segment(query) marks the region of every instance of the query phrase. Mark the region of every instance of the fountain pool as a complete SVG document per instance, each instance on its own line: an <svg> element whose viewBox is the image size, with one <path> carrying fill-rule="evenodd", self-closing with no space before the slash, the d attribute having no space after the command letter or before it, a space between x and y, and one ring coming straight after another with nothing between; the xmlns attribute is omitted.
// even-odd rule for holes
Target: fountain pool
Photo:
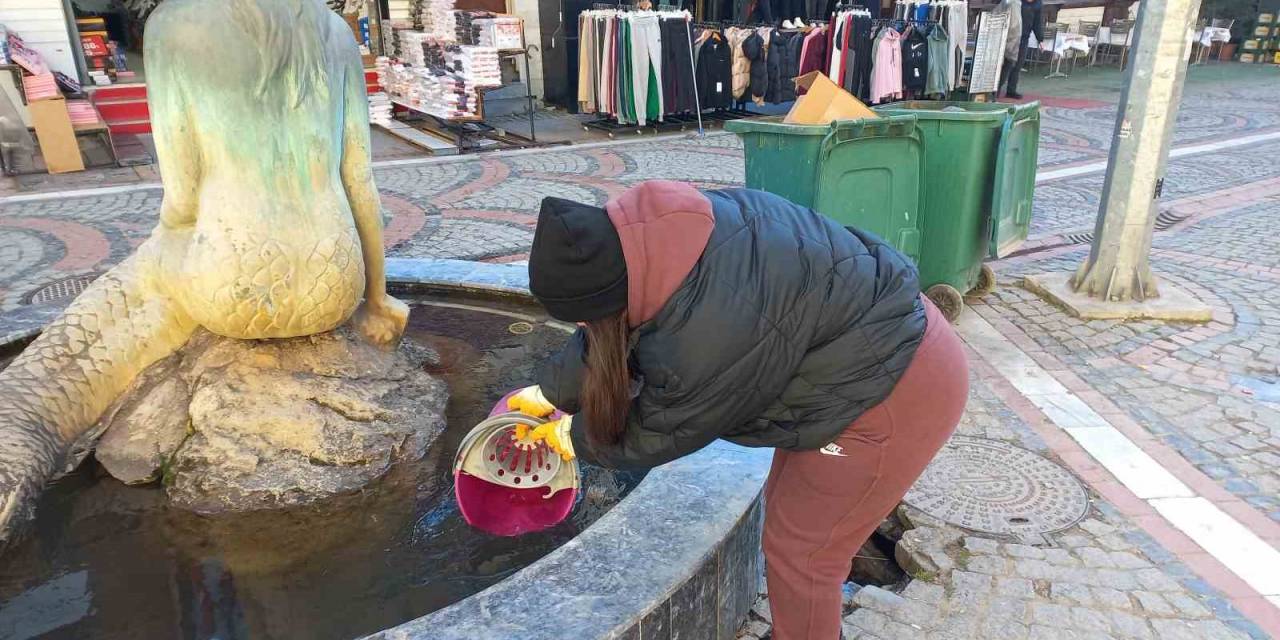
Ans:
<svg viewBox="0 0 1280 640"><path fill-rule="evenodd" d="M517 538L498 538L477 532L463 522L453 501L450 468L457 443L505 391L530 383L537 363L557 348L567 335L565 326L549 320L538 308L523 303L453 294L407 296L414 308L406 338L433 347L440 359L428 371L449 383L448 429L419 464L402 466L362 494L340 498L317 508L206 517L170 507L159 487L128 487L105 475L91 458L43 495L35 528L25 541L0 558L0 639L141 639L354 638L423 616L483 590L542 557L582 531L626 495L642 479L640 474L618 473L584 466L584 490L569 520L550 530Z"/></svg>

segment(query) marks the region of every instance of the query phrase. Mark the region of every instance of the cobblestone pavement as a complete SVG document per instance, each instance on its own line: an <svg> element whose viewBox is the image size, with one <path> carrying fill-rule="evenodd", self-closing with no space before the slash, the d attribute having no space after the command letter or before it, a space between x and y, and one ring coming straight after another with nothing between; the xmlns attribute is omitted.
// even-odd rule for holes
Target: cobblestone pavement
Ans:
<svg viewBox="0 0 1280 640"><path fill-rule="evenodd" d="M1209 477L1273 520L1280 522L1280 308L1275 291L1280 282L1280 246L1267 240L1280 212L1280 194L1271 192L1227 212L1208 215L1181 230L1156 235L1153 263L1159 276L1191 290L1215 308L1215 321L1205 326L1142 322L1083 321L1069 317L1022 288L1003 286L988 302L992 311L1021 327L1040 348L1056 357L1097 392L1103 394ZM1086 246L1010 260L996 267L1001 280L1016 281L1021 275L1075 269L1086 256Z"/></svg>
<svg viewBox="0 0 1280 640"><path fill-rule="evenodd" d="M1175 218L1185 217L1227 195L1233 195L1247 188L1249 197L1259 197L1258 184L1266 184L1268 192L1280 188L1274 184L1280 176L1280 155L1273 152L1276 140L1175 159L1170 162L1160 202L1160 211L1171 212ZM1031 232L1033 238L1093 231L1105 176L1102 172L1065 179L1055 180L1040 184L1036 190Z"/></svg>
<svg viewBox="0 0 1280 640"><path fill-rule="evenodd" d="M1189 90L1179 111L1173 144L1186 144L1219 139L1223 136L1280 128L1280 105L1276 105L1277 89L1261 83L1254 86L1223 87L1219 85ZM1041 141L1042 167L1092 160L1105 160L1115 124L1116 109L1114 104L1089 104L1075 108L1049 107L1045 110Z"/></svg>
<svg viewBox="0 0 1280 640"><path fill-rule="evenodd" d="M688 180L707 186L739 185L743 180L742 149L735 135L715 135L704 138L663 138L651 141L499 155L492 154L442 162L382 165L375 171L389 218L387 238L390 255L401 257L440 257L501 261L521 259L532 237L532 226L540 199L548 194L599 203L638 180L660 178ZM101 195L0 203L0 311L13 309L35 290L58 280L103 271L127 255L153 226L162 193L153 189ZM1229 90L1230 97L1241 101L1243 116L1221 116L1212 103L1223 89L1212 85L1188 96L1178 126L1179 140L1190 141L1234 136L1280 126L1280 87L1269 85ZM1050 167L1102 158L1114 108L1104 105L1078 108L1046 107L1043 117L1041 167ZM1178 198L1280 175L1280 157L1260 150L1255 154L1211 154L1174 161L1167 183L1168 197ZM1042 185L1037 196L1034 234L1045 236L1086 228L1095 214L1101 175L1087 175Z"/></svg>
<svg viewBox="0 0 1280 640"><path fill-rule="evenodd" d="M1129 638L1144 640L1218 640L1269 637L1241 614L1223 594L1209 585L1101 496L1093 494L1089 514L1077 525L1045 536L1046 544L1032 545L1008 539L965 533L903 506L898 512L910 528L898 544L898 560L915 576L898 595L871 585L846 598L845 632L847 640L1033 640ZM1002 398L1016 392L971 352L974 363L969 404L958 434L1006 441L1051 458L1057 457L1035 428ZM740 640L770 637L767 590L740 634Z"/></svg>

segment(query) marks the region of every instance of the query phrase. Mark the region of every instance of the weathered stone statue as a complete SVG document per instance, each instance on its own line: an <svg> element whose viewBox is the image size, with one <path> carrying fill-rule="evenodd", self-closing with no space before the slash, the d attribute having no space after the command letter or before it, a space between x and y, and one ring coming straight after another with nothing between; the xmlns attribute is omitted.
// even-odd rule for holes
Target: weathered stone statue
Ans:
<svg viewBox="0 0 1280 640"><path fill-rule="evenodd" d="M396 422L396 411L378 404L398 386L407 385L433 393L437 404L425 412L434 422L380 430L394 448L415 437L417 445L404 447L421 455L421 429L439 429L443 389L412 365L413 353L390 353L405 328L409 309L385 291L380 205L370 166L368 108L361 60L349 27L319 0L168 0L152 15L146 29L147 76L155 139L165 192L158 226L135 254L97 280L0 375L0 548L31 515L43 484L82 460L107 425L98 421L145 369L165 358L170 374L153 376L152 384L173 383L194 358L221 372L232 364L285 371L283 378L329 379L333 367L339 380L356 386L319 392L353 425ZM298 425L278 424L286 438L264 422L252 437L221 432L209 451L230 451L226 438L239 438L257 447L268 440L308 457L306 438L317 451L334 445L324 439L327 417L309 421L314 433L298 436ZM185 379L178 390L134 389L151 409L129 405L131 414L165 419L167 401L176 413L201 403L208 416L221 415L195 380ZM350 320L355 331L324 334L315 353L284 355L258 343L221 347L209 341L293 338L331 332ZM238 388L258 394L245 408L259 411L274 382L239 369L219 393L236 395ZM384 348L382 361L350 344L356 333ZM200 425L181 425L167 437L189 442ZM184 362L178 352L200 330L199 351ZM325 405L292 387L285 401ZM256 453L233 461L249 468L269 462ZM369 362L316 363L334 355L369 358ZM313 464L341 466L352 462L336 454ZM359 389L361 376L378 379L378 390ZM293 340L284 350L307 349L312 340ZM223 361L207 359L221 349Z"/></svg>

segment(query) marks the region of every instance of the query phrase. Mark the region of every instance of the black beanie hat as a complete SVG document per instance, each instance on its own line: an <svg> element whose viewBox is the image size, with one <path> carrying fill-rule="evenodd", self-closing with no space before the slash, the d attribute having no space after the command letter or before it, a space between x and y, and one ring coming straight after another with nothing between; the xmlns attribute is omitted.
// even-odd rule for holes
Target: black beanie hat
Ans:
<svg viewBox="0 0 1280 640"><path fill-rule="evenodd" d="M529 259L529 282L531 292L555 319L568 322L586 322L601 319L626 310L628 297L627 270L622 246L617 232L604 209L559 198L547 197L542 202Z"/></svg>

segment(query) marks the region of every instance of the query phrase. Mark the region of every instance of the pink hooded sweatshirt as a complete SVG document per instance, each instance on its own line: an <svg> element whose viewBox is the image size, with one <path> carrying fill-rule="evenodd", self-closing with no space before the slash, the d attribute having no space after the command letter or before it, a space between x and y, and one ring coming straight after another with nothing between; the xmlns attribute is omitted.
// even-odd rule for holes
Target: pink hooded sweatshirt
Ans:
<svg viewBox="0 0 1280 640"><path fill-rule="evenodd" d="M628 322L633 329L653 318L681 285L702 256L714 227L715 221L710 200L690 185L678 182L657 180L640 183L609 202L605 208L619 235L628 272Z"/></svg>

